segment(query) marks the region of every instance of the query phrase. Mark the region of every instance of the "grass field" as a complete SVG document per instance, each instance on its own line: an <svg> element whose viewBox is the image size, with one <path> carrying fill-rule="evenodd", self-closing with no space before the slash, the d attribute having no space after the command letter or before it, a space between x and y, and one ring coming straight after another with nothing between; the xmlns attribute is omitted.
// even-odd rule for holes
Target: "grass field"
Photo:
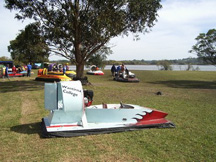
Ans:
<svg viewBox="0 0 216 162"><path fill-rule="evenodd" d="M84 136L69 138L51 138L47 139L41 138L41 134L40 125L41 119L50 113L44 109L44 82L38 82L34 81L35 75L30 78L24 77L20 78L0 79L0 161L125 161L216 161L216 155L216 72L186 71L133 71L141 81L138 83L125 83L113 81L109 71L105 71L105 76L88 76L91 86L84 86L85 89L90 89L94 91L94 100L93 104L110 103L119 103L119 102L135 104L153 108L167 112L169 114L167 118L177 125L175 129L147 129L135 131L119 133ZM163 92L161 97L154 94L159 91Z"/></svg>

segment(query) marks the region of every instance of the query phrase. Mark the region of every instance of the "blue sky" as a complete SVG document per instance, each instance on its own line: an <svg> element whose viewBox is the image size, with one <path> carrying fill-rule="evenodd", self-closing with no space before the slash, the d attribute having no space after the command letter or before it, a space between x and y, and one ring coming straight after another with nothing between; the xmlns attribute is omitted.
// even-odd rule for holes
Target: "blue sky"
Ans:
<svg viewBox="0 0 216 162"><path fill-rule="evenodd" d="M196 57L195 54L188 53L192 46L196 43L195 38L200 33L207 32L209 29L216 28L216 0L163 0L162 2L163 8L159 10L158 14L159 14L158 20L150 33L140 34L140 41L133 41L133 36L131 35L127 37L117 37L111 40L110 46L113 46L113 54L107 57L109 58L107 59L122 60L142 59L147 60L174 59L179 59L191 57ZM15 19L14 18L15 13L8 10L3 7L3 1L1 0L0 3L0 22L1 20L0 33L1 37L0 44L0 57L5 56L10 57L10 53L8 53L7 48L9 41L14 39L19 32L19 30L23 29L29 22L22 22ZM51 56L49 60L64 59L61 57Z"/></svg>

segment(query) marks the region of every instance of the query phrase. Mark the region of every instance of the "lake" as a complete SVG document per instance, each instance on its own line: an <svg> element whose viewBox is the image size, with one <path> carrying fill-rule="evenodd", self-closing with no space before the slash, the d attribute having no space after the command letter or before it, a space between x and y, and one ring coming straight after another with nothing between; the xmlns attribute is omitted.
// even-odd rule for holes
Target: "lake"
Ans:
<svg viewBox="0 0 216 162"><path fill-rule="evenodd" d="M128 70L156 70L156 71L161 69L161 66L153 65L124 65L126 66ZM206 71L216 71L216 66L210 65L192 65L192 66L191 70ZM185 71L188 67L188 65L171 65L174 72L175 71ZM68 67L72 70L76 70L76 66L75 65L71 65ZM104 69L106 70L110 70L112 65L106 65ZM86 70L90 69L85 67L84 69Z"/></svg>

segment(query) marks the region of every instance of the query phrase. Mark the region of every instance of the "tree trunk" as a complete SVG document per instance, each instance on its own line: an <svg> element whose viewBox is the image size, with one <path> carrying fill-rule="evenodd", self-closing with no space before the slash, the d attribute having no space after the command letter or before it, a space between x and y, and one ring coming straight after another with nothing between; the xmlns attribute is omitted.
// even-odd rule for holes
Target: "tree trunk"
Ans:
<svg viewBox="0 0 216 162"><path fill-rule="evenodd" d="M84 69L84 63L85 65L84 60L83 62L76 64L76 78L82 78L83 77Z"/></svg>

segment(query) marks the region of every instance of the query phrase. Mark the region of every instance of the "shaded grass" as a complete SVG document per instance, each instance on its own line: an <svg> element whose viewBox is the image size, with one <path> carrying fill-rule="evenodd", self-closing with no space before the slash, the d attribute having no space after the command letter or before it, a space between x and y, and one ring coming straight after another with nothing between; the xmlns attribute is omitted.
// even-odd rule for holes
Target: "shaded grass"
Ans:
<svg viewBox="0 0 216 162"><path fill-rule="evenodd" d="M192 72L182 71L178 72L174 71L134 71L140 80L140 83L123 83L113 81L109 71L107 69L104 76L88 76L92 86L84 86L85 89L92 89L94 92L94 104L109 103L117 103L121 102L146 106L161 110L169 113L168 118L176 124L176 129L148 129L137 131L98 135L69 138L57 138L45 139L41 138L40 123L42 117L46 116L48 112L44 110L44 82L38 82L34 81L34 75L30 78L13 78L9 81L0 79L0 146L0 161L98 161L214 161L216 158L215 152L216 146L216 122L215 118L216 112L216 99L215 101L216 93L216 77L215 72L202 72L196 71ZM162 96L155 95L157 91L162 91Z"/></svg>

